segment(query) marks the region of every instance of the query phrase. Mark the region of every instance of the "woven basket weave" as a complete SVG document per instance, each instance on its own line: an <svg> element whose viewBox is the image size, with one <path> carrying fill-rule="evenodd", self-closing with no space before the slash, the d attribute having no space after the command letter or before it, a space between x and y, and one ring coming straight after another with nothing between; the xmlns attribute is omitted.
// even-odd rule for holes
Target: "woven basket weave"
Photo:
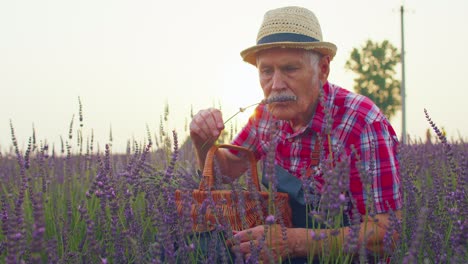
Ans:
<svg viewBox="0 0 468 264"><path fill-rule="evenodd" d="M193 201L190 208L186 208L188 203L184 199L184 190L176 190L175 197L178 214L183 215L183 210L189 210L193 221L193 230L199 232L213 230L216 224L223 225L229 223L232 230L241 230L263 224L267 215L274 214L276 223L283 222L286 227L292 227L292 216L288 194L279 192L269 192L261 191L258 176L256 162L255 158L252 152L246 148L234 145L223 144L219 145L215 145L208 151L203 172L203 177L200 183L199 188L191 191ZM225 148L243 152L247 155L250 165L251 177L251 183L255 186L255 191L214 190L214 154L220 148ZM239 202L239 197L242 197L243 202ZM205 201L208 206L202 206ZM244 219L241 218L242 214L246 216ZM242 210L246 213L241 214Z"/></svg>

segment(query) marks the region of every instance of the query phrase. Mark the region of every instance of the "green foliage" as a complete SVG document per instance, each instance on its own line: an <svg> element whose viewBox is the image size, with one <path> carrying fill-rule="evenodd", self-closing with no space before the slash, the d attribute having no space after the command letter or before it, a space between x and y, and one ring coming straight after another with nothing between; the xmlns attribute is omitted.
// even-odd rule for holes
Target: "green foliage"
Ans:
<svg viewBox="0 0 468 264"><path fill-rule="evenodd" d="M390 42L386 40L381 43L375 42L368 40L361 49L354 48L349 59L345 64L345 68L353 71L358 76L354 79L355 83L354 88L356 92L370 98L383 112L389 119L401 108L400 81L395 79L395 67L401 60L399 51Z"/></svg>
<svg viewBox="0 0 468 264"><path fill-rule="evenodd" d="M186 139L181 148L177 148L178 142L174 133L172 142L161 117L160 135L155 135L154 143L159 141L160 148L151 149L151 143L140 145L134 140L133 149L124 154L113 154L108 143L104 153L93 151L93 133L87 141L86 152L81 151L83 140L73 140L62 142L62 152L57 156L54 149L44 145L36 146L34 136L30 139L27 152L20 151L12 128L14 151L0 154L0 254L0 263L159 263L159 257L164 254L167 263L176 263L174 244L179 245L177 256L185 263L196 263L200 259L197 237L192 237L192 226L191 211L186 209L186 214L179 215L175 212L174 193L175 189L191 190L197 188L200 180L195 171L195 159L190 138ZM317 260L321 263L356 263L356 249L360 252L360 263L383 261L388 256L392 257L385 263L467 263L466 224L468 202L466 180L468 144L464 142L449 145L442 133L430 122L439 137L425 144L412 142L400 146L400 157L401 189L403 193L403 212L401 221L395 218L391 221L388 234L399 232L399 240L394 242L389 235L383 255L365 256L365 242L352 244L352 235L346 236L347 244L340 248L338 243L329 248L323 245ZM331 218L331 226L342 222L343 203L335 216L328 211L322 214L320 208L328 202L323 198L311 221ZM321 239L321 233L311 232L310 240L329 239L333 242L343 238L338 233ZM246 190L244 182L233 182L231 190ZM336 171L331 175L343 175L337 172L345 170L345 163L336 162ZM216 247L209 247L207 258L219 253ZM232 238L232 232L221 233L218 229L216 234L228 239ZM357 212L357 223L354 235L362 231ZM339 178L335 176L328 184L336 186ZM152 142L151 131L147 128L147 141ZM334 197L328 196L329 204L335 204ZM371 226L364 220L364 231ZM190 206L192 202L188 195L186 206ZM372 191L368 186L364 186L368 193ZM217 207L206 205L211 211ZM310 252L315 252L315 246L315 242ZM209 258L203 263L212 263Z"/></svg>

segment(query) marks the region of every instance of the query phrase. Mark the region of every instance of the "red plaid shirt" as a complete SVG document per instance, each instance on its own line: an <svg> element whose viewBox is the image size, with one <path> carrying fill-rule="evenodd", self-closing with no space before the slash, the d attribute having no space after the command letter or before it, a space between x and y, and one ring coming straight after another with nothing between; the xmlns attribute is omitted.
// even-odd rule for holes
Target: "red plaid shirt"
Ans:
<svg viewBox="0 0 468 264"><path fill-rule="evenodd" d="M388 205L394 210L402 208L402 197L400 185L399 163L397 159L397 153L398 139L391 125L376 105L366 97L348 91L331 83L326 83L323 87L322 98L312 119L307 126L294 133L288 121L278 120L268 112L265 105L259 105L245 126L231 143L250 148L258 160L265 158L270 142L274 139L278 143L276 151L275 163L300 179L311 163L311 155L318 135L323 137L324 157L328 157L329 153L328 139L325 135L329 135L333 146L341 146L349 157L350 178L349 191L356 202L360 214L366 214L365 201L368 195L363 187L358 167L361 163L363 168L371 171L372 193L376 213L388 212ZM277 124L278 131L272 137L270 128L270 124ZM318 172L315 176L317 182L324 182ZM354 145L357 156L351 152ZM327 119L327 114L332 116Z"/></svg>

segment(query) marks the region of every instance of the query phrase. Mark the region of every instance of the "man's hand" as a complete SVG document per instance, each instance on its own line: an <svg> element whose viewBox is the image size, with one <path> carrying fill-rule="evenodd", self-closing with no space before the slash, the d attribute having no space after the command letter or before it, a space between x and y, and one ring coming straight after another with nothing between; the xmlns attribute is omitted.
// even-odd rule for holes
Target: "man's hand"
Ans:
<svg viewBox="0 0 468 264"><path fill-rule="evenodd" d="M190 134L197 158L200 170L204 169L205 162L208 151L215 143L224 128L224 124L221 111L217 109L211 108L209 109L199 111L193 118L190 124ZM233 179L238 177L247 170L249 164L246 163L247 159L243 157L241 158L236 156L226 149L220 149L215 153L217 162L217 164L224 175L229 176Z"/></svg>
<svg viewBox="0 0 468 264"><path fill-rule="evenodd" d="M190 135L193 143L197 150L202 152L208 150L215 142L218 138L224 128L224 125L221 111L217 109L211 108L210 109L202 110L197 113L193 118L190 124Z"/></svg>
<svg viewBox="0 0 468 264"><path fill-rule="evenodd" d="M254 252L251 251L259 249L259 243L262 243L259 259L267 263L278 263L279 259L285 260L289 253L291 253L292 247L291 241L293 241L293 237L288 237L292 234L291 229L283 228L277 224L271 225L263 225L240 231L235 231L234 239L227 244L230 246L233 253L239 253L244 256L244 260L248 260Z"/></svg>

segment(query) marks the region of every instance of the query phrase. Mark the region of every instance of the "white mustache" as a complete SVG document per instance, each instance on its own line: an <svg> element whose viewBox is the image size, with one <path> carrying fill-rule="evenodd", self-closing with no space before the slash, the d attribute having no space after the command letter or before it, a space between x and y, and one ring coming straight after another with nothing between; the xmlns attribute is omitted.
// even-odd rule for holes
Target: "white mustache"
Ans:
<svg viewBox="0 0 468 264"><path fill-rule="evenodd" d="M278 102L284 102L295 101L297 100L297 96L291 95L283 95L279 94L281 95L272 95L265 99L263 99L261 103L266 104L268 104Z"/></svg>

